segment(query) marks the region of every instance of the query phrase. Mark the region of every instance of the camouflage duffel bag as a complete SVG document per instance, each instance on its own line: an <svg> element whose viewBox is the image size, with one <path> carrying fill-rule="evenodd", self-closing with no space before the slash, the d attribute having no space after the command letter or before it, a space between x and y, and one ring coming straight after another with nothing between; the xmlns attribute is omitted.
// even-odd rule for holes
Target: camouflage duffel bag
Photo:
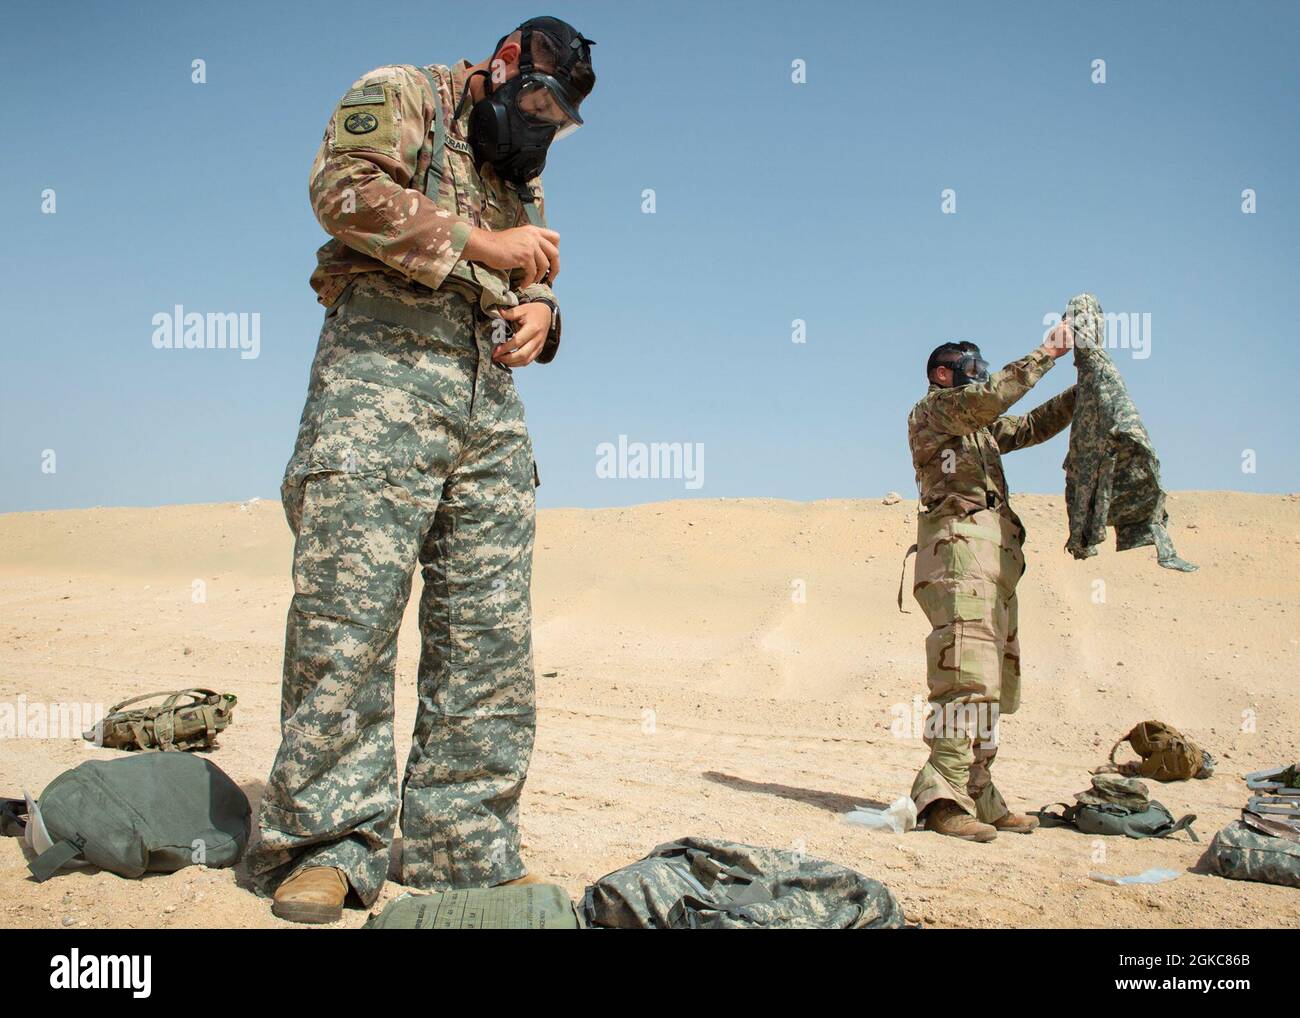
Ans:
<svg viewBox="0 0 1300 1018"><path fill-rule="evenodd" d="M219 694L210 689L193 688L178 691L151 693L129 699L115 705L98 725L83 734L84 739L108 748L126 750L186 750L215 748L217 735L230 725L237 698L231 694ZM125 710L129 705L164 697L162 704Z"/></svg>
<svg viewBox="0 0 1300 1018"><path fill-rule="evenodd" d="M1286 837L1265 834L1240 821L1234 821L1216 834L1208 851L1209 862L1214 872L1229 879L1248 880L1295 887L1300 887L1300 844Z"/></svg>
<svg viewBox="0 0 1300 1018"><path fill-rule="evenodd" d="M881 883L845 867L795 853L702 838L685 838L656 847L646 858L603 877L585 891L582 913L591 927L671 929L730 928L902 928L904 915L892 893Z"/></svg>
<svg viewBox="0 0 1300 1018"><path fill-rule="evenodd" d="M523 885L451 890L437 893L405 893L389 903L381 912L371 915L363 929L579 929L583 925L572 901L562 887L550 884Z"/></svg>

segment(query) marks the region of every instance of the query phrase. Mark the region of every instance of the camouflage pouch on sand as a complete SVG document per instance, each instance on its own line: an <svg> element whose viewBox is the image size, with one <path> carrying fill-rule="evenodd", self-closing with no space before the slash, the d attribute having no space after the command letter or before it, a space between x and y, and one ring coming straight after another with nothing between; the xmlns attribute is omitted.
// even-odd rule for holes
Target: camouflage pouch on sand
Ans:
<svg viewBox="0 0 1300 1018"><path fill-rule="evenodd" d="M237 699L233 694L219 694L210 689L194 688L184 690L146 694L116 704L98 725L83 734L83 738L109 748L125 750L179 750L210 749L216 746L216 736L230 724ZM124 711L129 705L164 697L163 703Z"/></svg>

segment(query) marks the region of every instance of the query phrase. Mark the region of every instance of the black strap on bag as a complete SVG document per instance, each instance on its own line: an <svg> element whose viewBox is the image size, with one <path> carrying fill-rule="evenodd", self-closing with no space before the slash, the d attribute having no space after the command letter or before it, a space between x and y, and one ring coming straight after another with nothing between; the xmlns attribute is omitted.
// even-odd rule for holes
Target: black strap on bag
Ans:
<svg viewBox="0 0 1300 1018"><path fill-rule="evenodd" d="M48 849L33 859L28 864L28 868L37 882L43 882L51 877L61 868L69 862L83 854L86 841L78 835L75 839L56 842Z"/></svg>
<svg viewBox="0 0 1300 1018"><path fill-rule="evenodd" d="M7 799L0 799L0 836L13 837L22 837L26 827L27 808L25 799Z"/></svg>
<svg viewBox="0 0 1300 1018"><path fill-rule="evenodd" d="M1050 822L1045 825L1049 827L1062 826L1074 826L1073 817L1074 805L1063 802L1046 804L1037 811L1030 811L1029 815L1039 818L1040 822ZM1049 811L1049 806L1063 806L1063 813L1053 813Z"/></svg>
<svg viewBox="0 0 1300 1018"><path fill-rule="evenodd" d="M1181 830L1186 832L1193 842L1199 843L1199 838L1190 825L1198 818L1193 814L1188 814L1178 820L1171 826L1146 836L1164 838Z"/></svg>
<svg viewBox="0 0 1300 1018"><path fill-rule="evenodd" d="M56 842L28 862L28 868L37 882L44 882L69 862L83 854L86 841L78 835L71 839L66 839ZM29 819L26 799L6 798L0 800L0 836L23 838Z"/></svg>

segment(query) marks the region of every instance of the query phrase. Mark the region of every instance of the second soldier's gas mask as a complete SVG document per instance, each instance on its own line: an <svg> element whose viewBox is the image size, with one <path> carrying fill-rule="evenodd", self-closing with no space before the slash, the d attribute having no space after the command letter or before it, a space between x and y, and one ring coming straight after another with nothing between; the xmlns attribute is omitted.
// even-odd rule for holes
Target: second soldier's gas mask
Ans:
<svg viewBox="0 0 1300 1018"><path fill-rule="evenodd" d="M983 384L989 380L989 365L982 357L978 348L972 345L972 350L967 352L958 360L951 365L954 387L958 387L973 384Z"/></svg>
<svg viewBox="0 0 1300 1018"><path fill-rule="evenodd" d="M951 388L961 387L972 384L982 384L989 380L988 364L982 357L979 347L971 341L945 343L932 353L927 368L927 375L936 366L941 365L949 368L952 374Z"/></svg>
<svg viewBox="0 0 1300 1018"><path fill-rule="evenodd" d="M498 85L488 71L476 72L485 76L488 93L471 108L467 137L477 161L491 163L502 178L520 187L543 171L551 142L575 132L583 122L578 110L582 97L568 80L569 68L579 60L590 63L590 42L564 22L553 18L534 18L518 27L521 33L519 75ZM537 70L532 61L532 37L535 31L546 35L558 50L557 65L551 74Z"/></svg>

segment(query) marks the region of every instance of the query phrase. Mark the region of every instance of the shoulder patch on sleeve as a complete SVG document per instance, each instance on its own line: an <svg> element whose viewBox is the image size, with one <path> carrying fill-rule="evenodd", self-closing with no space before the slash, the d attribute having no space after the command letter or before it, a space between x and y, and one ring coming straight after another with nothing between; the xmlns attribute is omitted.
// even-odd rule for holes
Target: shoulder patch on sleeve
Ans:
<svg viewBox="0 0 1300 1018"><path fill-rule="evenodd" d="M360 149L393 154L397 152L400 130L400 118L396 108L397 104L392 83L368 83L349 92L339 104L334 114L333 151Z"/></svg>
<svg viewBox="0 0 1300 1018"><path fill-rule="evenodd" d="M386 96L382 82L376 81L369 81L359 88L355 88L348 92L340 102L340 106L381 105L386 102Z"/></svg>

